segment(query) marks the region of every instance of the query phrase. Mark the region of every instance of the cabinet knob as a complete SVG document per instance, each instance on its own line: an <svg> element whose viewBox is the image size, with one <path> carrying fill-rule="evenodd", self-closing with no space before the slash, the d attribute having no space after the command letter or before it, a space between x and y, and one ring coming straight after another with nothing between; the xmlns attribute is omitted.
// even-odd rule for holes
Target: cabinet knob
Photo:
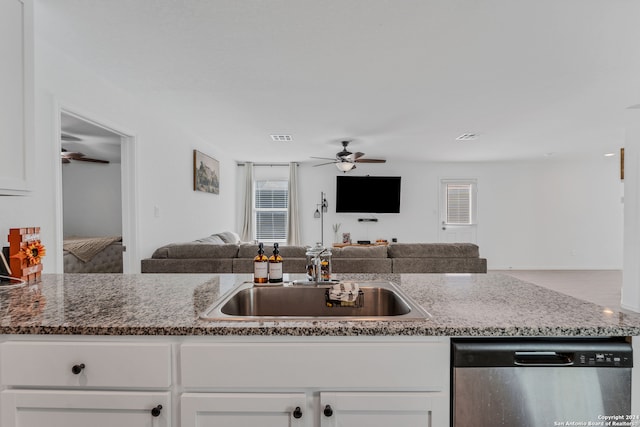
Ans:
<svg viewBox="0 0 640 427"><path fill-rule="evenodd" d="M85 367L85 364L83 363L79 364L77 364L73 366L71 370L73 374L77 375L81 373Z"/></svg>
<svg viewBox="0 0 640 427"><path fill-rule="evenodd" d="M326 405L323 412L326 417L331 417L333 415L333 411L330 405Z"/></svg>
<svg viewBox="0 0 640 427"><path fill-rule="evenodd" d="M157 405L156 407L151 410L151 414L153 417L157 417L160 416L162 408L163 408L162 405Z"/></svg>
<svg viewBox="0 0 640 427"><path fill-rule="evenodd" d="M301 418L302 416L302 412L300 407L296 407L293 412L293 417L297 419Z"/></svg>

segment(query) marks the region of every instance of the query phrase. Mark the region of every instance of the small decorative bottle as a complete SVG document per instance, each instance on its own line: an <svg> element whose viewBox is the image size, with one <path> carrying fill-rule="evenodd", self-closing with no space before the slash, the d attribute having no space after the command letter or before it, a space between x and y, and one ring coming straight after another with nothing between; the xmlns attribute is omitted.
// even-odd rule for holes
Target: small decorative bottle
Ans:
<svg viewBox="0 0 640 427"><path fill-rule="evenodd" d="M331 258L332 254L330 249L326 248L319 254L320 260L320 273L321 281L330 281L331 279L332 268L331 263Z"/></svg>
<svg viewBox="0 0 640 427"><path fill-rule="evenodd" d="M254 283L268 283L268 258L264 254L264 250L263 243L259 243L258 251L258 255L254 259Z"/></svg>
<svg viewBox="0 0 640 427"><path fill-rule="evenodd" d="M283 260L279 253L279 247L278 243L274 243L273 255L269 257L269 283L278 283L283 282Z"/></svg>

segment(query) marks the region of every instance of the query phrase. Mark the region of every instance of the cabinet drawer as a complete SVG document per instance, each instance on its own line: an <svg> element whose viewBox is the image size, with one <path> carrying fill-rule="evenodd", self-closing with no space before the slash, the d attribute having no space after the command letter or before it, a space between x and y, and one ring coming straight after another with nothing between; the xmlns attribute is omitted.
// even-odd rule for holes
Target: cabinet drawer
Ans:
<svg viewBox="0 0 640 427"><path fill-rule="evenodd" d="M345 388L417 389L428 391L444 390L448 385L449 347L446 340L435 340L431 342L363 342L359 343L333 342L295 343L290 342L268 343L221 343L183 344L181 348L181 373L184 387L190 388L231 388L260 387L275 388L306 387L340 389Z"/></svg>
<svg viewBox="0 0 640 427"><path fill-rule="evenodd" d="M169 427L171 423L171 397L169 392L94 391L82 390L19 390L13 389L0 392L0 425L25 427L38 426L63 426L67 427L78 426L104 427L123 426Z"/></svg>
<svg viewBox="0 0 640 427"><path fill-rule="evenodd" d="M0 379L3 385L43 387L44 386L61 387L118 387L163 388L169 387L171 383L171 349L169 344L92 343L68 342L6 342L1 345L0 372Z"/></svg>

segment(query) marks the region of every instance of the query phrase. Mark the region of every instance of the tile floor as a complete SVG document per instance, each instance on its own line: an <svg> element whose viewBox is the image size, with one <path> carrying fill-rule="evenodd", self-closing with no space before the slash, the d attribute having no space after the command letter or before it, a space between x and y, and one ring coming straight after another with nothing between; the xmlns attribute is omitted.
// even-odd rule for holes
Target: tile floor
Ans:
<svg viewBox="0 0 640 427"><path fill-rule="evenodd" d="M622 279L622 270L616 270L495 270L491 271L509 275L525 281L533 283L565 294L610 308L616 311L620 310L620 306Z"/></svg>

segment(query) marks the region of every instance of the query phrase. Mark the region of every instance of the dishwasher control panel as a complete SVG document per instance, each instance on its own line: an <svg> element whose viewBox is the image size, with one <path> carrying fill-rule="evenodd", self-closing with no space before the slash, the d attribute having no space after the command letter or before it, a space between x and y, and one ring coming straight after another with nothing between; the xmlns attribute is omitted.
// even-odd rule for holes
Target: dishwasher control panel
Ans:
<svg viewBox="0 0 640 427"><path fill-rule="evenodd" d="M511 338L468 338L452 339L452 366L461 368L468 367L553 367L628 368L633 367L633 351L630 343L623 338L587 338L563 339L553 338L541 339L531 338L527 339Z"/></svg>
<svg viewBox="0 0 640 427"><path fill-rule="evenodd" d="M632 367L632 359L630 355L625 353L609 352L580 352L575 355L574 364L578 366L587 366L594 367L592 366L611 367Z"/></svg>

